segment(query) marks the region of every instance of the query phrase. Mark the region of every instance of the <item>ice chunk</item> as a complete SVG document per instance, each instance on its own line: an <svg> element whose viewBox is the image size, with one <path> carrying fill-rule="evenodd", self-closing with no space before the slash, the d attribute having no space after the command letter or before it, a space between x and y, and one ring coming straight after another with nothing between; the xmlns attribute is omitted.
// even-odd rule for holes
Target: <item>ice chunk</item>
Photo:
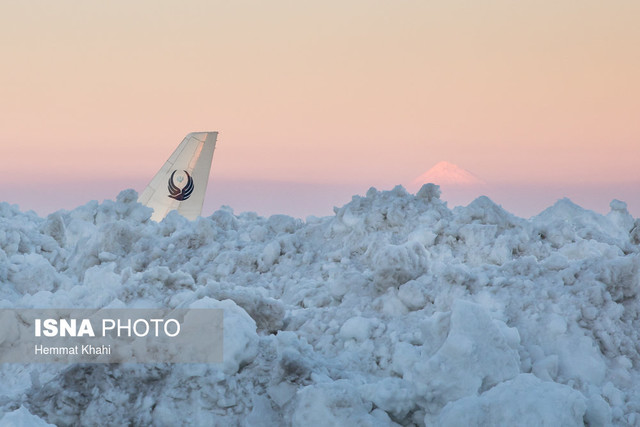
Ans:
<svg viewBox="0 0 640 427"><path fill-rule="evenodd" d="M344 339L353 339L357 341L363 341L368 339L371 335L372 330L375 328L377 322L373 320L358 316L356 316L347 320L340 329L340 336Z"/></svg>
<svg viewBox="0 0 640 427"><path fill-rule="evenodd" d="M188 308L215 308L224 310L223 365L222 363L224 373L228 375L237 373L241 366L248 364L256 357L258 350L258 336L256 332L256 323L247 313L234 302L230 300L218 301L208 297L205 297L191 304Z"/></svg>
<svg viewBox="0 0 640 427"><path fill-rule="evenodd" d="M550 382L544 382L529 374L522 374L511 380L500 384L479 396L470 396L448 404L443 410L439 416L436 423L441 426L458 426L463 427L497 425L512 426L584 426L583 418L587 408L585 399L580 393L567 386ZM426 419L424 424L431 424Z"/></svg>
<svg viewBox="0 0 640 427"><path fill-rule="evenodd" d="M292 418L292 426L324 425L329 426L368 425L381 425L379 419L369 413L373 410L371 401L364 400L354 384L346 380L338 380L331 383L323 383L307 386L298 392L296 405Z"/></svg>
<svg viewBox="0 0 640 427"><path fill-rule="evenodd" d="M391 286L397 287L427 272L427 259L428 255L426 249L421 243L415 241L411 241L401 245L373 243L368 249L366 255L368 258L374 273L374 282L379 289L385 289Z"/></svg>
<svg viewBox="0 0 640 427"><path fill-rule="evenodd" d="M3 417L0 418L0 427L53 427L55 424L50 424L38 417L30 413L24 406L20 406L20 408L11 412L6 413Z"/></svg>
<svg viewBox="0 0 640 427"><path fill-rule="evenodd" d="M412 383L408 381L398 378L388 377L376 383L362 386L362 390L363 396L372 401L376 406L390 414L396 419L401 420L407 416L409 412L417 406L417 393Z"/></svg>
<svg viewBox="0 0 640 427"><path fill-rule="evenodd" d="M501 382L515 377L519 372L519 357L517 352L509 346L508 341L482 306L462 300L455 300L452 309L449 334L441 347L421 368L423 376L428 385L430 396L434 401L449 402L485 390Z"/></svg>

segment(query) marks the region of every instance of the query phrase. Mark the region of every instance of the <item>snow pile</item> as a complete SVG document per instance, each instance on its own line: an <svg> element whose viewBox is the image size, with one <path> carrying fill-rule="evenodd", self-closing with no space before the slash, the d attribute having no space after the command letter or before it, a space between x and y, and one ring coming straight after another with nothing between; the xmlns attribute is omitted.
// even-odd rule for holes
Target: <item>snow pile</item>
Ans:
<svg viewBox="0 0 640 427"><path fill-rule="evenodd" d="M69 212L59 212L43 218L0 203L0 308L153 308L223 307L225 314L224 363L217 365L184 364L64 365L1 364L0 425L102 425L107 424L290 425L637 425L640 421L640 246L640 222L629 215L623 202L612 201L610 215L601 216L563 199L530 221L515 217L484 197L451 211L439 198L438 187L428 184L413 196L400 187L386 193L373 190L338 209L333 217L299 220L277 214L269 218L223 209L191 223L173 212L161 224L150 221L151 210L137 203L133 190L123 191L115 201L93 202Z"/></svg>

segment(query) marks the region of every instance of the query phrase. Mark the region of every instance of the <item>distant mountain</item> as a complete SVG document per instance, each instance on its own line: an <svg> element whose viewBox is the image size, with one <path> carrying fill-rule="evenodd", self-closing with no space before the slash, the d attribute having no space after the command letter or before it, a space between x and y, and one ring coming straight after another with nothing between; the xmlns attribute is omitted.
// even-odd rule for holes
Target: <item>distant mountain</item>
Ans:
<svg viewBox="0 0 640 427"><path fill-rule="evenodd" d="M423 174L416 178L412 184L415 186L420 186L426 183L433 183L438 185L467 187L485 185L485 182L470 172L452 163L445 161L441 161Z"/></svg>

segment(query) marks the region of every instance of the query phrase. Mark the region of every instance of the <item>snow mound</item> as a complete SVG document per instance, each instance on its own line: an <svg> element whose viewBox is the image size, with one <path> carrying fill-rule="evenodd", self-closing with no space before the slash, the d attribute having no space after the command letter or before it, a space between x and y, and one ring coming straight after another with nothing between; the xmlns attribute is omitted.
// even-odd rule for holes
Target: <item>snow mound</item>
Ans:
<svg viewBox="0 0 640 427"><path fill-rule="evenodd" d="M515 217L485 197L451 211L441 199L438 186L427 183L414 196L401 187L381 192L373 188L335 211L335 216L302 221L279 214L266 218L225 208L192 222L172 212L160 224L150 220L151 211L138 203L135 191L123 191L115 201L92 202L71 211L61 211L44 218L0 202L0 307L9 308L222 308L224 312L224 361L220 364L148 364L88 365L0 364L0 425L416 425L638 425L640 421L640 221L630 216L623 201L613 201L608 216L588 211L564 199L530 220Z"/></svg>

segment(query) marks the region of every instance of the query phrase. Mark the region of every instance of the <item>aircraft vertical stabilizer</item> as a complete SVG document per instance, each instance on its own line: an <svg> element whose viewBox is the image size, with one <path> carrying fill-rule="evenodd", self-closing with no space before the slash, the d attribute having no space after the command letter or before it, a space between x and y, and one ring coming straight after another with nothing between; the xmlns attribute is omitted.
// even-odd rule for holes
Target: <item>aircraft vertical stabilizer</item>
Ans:
<svg viewBox="0 0 640 427"><path fill-rule="evenodd" d="M199 132L188 134L140 195L138 201L154 210L151 220L160 221L172 210L176 210L182 215L191 220L196 219L201 213L217 138L218 132Z"/></svg>

